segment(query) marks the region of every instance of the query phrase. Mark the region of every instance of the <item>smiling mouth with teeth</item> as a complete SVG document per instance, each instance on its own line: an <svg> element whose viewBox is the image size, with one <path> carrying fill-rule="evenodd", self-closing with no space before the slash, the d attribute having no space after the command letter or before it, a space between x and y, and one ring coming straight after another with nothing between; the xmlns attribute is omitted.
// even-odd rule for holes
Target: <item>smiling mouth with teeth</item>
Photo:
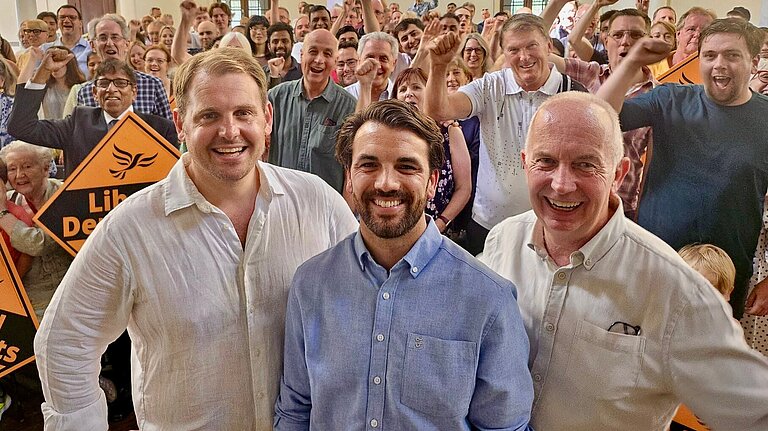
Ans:
<svg viewBox="0 0 768 431"><path fill-rule="evenodd" d="M576 202L558 201L547 198L547 200L551 207L560 210L566 211L570 211L574 210L582 204L580 202Z"/></svg>
<svg viewBox="0 0 768 431"><path fill-rule="evenodd" d="M234 148L218 148L213 150L216 152L222 154L234 154L239 153L245 150L245 147L236 147Z"/></svg>
<svg viewBox="0 0 768 431"><path fill-rule="evenodd" d="M391 201L375 199L374 202L376 205L385 208L389 208L397 206L401 204L400 200L395 201Z"/></svg>

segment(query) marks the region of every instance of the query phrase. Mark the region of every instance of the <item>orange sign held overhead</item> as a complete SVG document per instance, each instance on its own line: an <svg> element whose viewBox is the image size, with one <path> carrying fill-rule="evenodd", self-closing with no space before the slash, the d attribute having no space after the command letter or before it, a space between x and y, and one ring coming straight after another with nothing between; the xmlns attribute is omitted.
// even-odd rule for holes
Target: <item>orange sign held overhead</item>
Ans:
<svg viewBox="0 0 768 431"><path fill-rule="evenodd" d="M701 84L702 82L699 67L699 57L698 53L694 53L683 61L675 65L656 79L661 83L694 84Z"/></svg>
<svg viewBox="0 0 768 431"><path fill-rule="evenodd" d="M34 310L27 296L4 241L0 241L0 377L4 376L34 360L34 338L38 324Z"/></svg>
<svg viewBox="0 0 768 431"><path fill-rule="evenodd" d="M129 113L115 125L68 178L63 185L41 209L34 218L35 222L73 256L78 252L99 221L118 204L132 194L164 178L181 155L178 150L134 113Z"/></svg>

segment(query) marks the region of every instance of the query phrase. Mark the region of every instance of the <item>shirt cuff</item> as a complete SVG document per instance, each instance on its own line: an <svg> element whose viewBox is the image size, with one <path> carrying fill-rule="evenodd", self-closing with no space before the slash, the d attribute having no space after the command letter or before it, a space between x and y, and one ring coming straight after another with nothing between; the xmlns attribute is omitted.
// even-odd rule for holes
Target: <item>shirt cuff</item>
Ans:
<svg viewBox="0 0 768 431"><path fill-rule="evenodd" d="M45 402L41 405L42 412L44 417L44 431L66 431L70 430L75 431L85 430L100 431L108 431L107 412L107 407L106 398L104 392L99 389L99 398L93 403L78 410L65 414L60 413L53 408L49 403Z"/></svg>
<svg viewBox="0 0 768 431"><path fill-rule="evenodd" d="M29 82L28 80L25 86L25 89L36 90L41 90L46 88L46 84L36 83L35 83L30 80Z"/></svg>

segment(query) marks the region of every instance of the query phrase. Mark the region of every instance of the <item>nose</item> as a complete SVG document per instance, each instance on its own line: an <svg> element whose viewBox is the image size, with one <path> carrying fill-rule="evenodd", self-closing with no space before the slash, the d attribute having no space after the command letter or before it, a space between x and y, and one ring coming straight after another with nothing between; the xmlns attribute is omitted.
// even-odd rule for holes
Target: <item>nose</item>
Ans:
<svg viewBox="0 0 768 431"><path fill-rule="evenodd" d="M381 169L376 178L374 186L375 186L375 189L384 192L390 192L399 190L399 182L398 177L396 171L392 168L385 168L387 167Z"/></svg>
<svg viewBox="0 0 768 431"><path fill-rule="evenodd" d="M240 131L239 127L236 122L233 114L229 114L224 117L218 131L219 136L229 141L233 141L240 135L239 131Z"/></svg>
<svg viewBox="0 0 768 431"><path fill-rule="evenodd" d="M576 185L575 178L569 166L561 164L552 172L552 177L551 186L552 190L559 194L564 195L576 190Z"/></svg>

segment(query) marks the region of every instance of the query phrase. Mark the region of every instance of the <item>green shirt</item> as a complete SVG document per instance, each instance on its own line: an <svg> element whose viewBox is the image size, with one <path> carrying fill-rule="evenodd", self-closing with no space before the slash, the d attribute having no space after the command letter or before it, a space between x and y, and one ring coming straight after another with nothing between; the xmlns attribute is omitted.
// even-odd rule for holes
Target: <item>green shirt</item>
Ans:
<svg viewBox="0 0 768 431"><path fill-rule="evenodd" d="M274 108L274 119L269 152L269 162L276 165L312 173L317 175L338 191L342 191L344 179L343 168L334 158L336 136L344 120L355 111L356 100L342 88L329 79L329 83L321 95L309 101L305 96L303 89L303 79L294 81L285 82L269 90L268 97Z"/></svg>

